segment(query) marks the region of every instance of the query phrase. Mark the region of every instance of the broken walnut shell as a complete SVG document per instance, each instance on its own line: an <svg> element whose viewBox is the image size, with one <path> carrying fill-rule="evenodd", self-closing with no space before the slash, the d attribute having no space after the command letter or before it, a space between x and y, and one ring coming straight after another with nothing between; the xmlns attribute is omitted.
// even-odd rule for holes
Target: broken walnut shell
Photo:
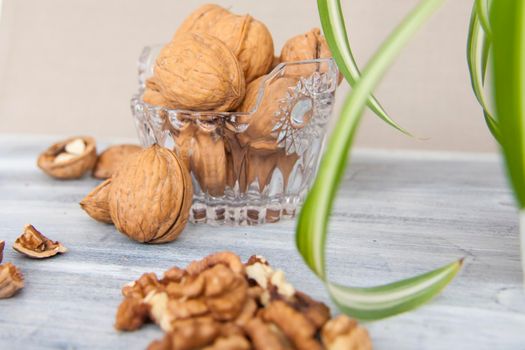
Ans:
<svg viewBox="0 0 525 350"><path fill-rule="evenodd" d="M2 262L3 258L3 252L5 245L5 241L1 240L0 241L0 263Z"/></svg>
<svg viewBox="0 0 525 350"><path fill-rule="evenodd" d="M230 15L230 11L218 5L214 4L206 4L201 6L190 14L178 28L174 38L183 34L190 32L208 32L209 29L219 21L222 17Z"/></svg>
<svg viewBox="0 0 525 350"><path fill-rule="evenodd" d="M67 248L57 241L52 241L40 232L32 225L29 224L24 226L24 232L18 237L13 245L13 249L20 253L32 258L41 259L51 257L61 253L67 252Z"/></svg>
<svg viewBox="0 0 525 350"><path fill-rule="evenodd" d="M202 33L188 33L177 37L171 42L163 47L156 60L154 71L155 80L159 87L159 91L168 102L170 108L203 111L213 110L218 111L226 111L235 109L241 102L245 93L245 80L243 71L234 53L220 40L208 34Z"/></svg>
<svg viewBox="0 0 525 350"><path fill-rule="evenodd" d="M85 136L77 136L54 144L41 154L38 159L37 164L45 173L53 177L61 179L74 179L79 178L92 169L96 161L96 144L93 138ZM81 149L81 143L85 146Z"/></svg>
<svg viewBox="0 0 525 350"><path fill-rule="evenodd" d="M112 224L111 214L110 216L108 197L109 197L109 191L111 183L111 179L108 179L100 184L87 195L80 203L81 208L91 217L96 220L105 223Z"/></svg>
<svg viewBox="0 0 525 350"><path fill-rule="evenodd" d="M10 263L5 263L7 264L0 265L0 299L11 298L16 292L24 287L24 283L23 276L19 269L14 265Z"/></svg>
<svg viewBox="0 0 525 350"><path fill-rule="evenodd" d="M110 147L105 150L99 155L93 171L93 177L100 179L106 179L111 177L120 166L125 158L132 154L138 152L143 148L141 146L129 144L123 144L121 145L115 145Z"/></svg>
<svg viewBox="0 0 525 350"><path fill-rule="evenodd" d="M192 202L193 190L189 172L176 154L172 151L155 144L128 157L123 165L112 178L109 194L109 206L111 219L120 232L137 241L145 243L164 243L176 239L187 223Z"/></svg>
<svg viewBox="0 0 525 350"><path fill-rule="evenodd" d="M274 58L274 48L272 36L267 27L261 22L248 15L241 16L232 14L222 16L209 30L208 33L224 42L233 52L236 56L243 70L246 83L248 83L260 76L267 73L272 65Z"/></svg>

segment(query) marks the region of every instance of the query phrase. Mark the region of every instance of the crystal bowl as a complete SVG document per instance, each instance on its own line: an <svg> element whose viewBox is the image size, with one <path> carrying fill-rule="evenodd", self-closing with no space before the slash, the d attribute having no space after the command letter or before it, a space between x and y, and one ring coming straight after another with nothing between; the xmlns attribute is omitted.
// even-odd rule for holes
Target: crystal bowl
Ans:
<svg viewBox="0 0 525 350"><path fill-rule="evenodd" d="M339 75L334 59L320 59L279 64L261 81L255 105L251 112L203 112L169 109L145 103L142 99L146 81L153 74L154 62L162 46L153 46L144 48L139 60L139 91L132 97L131 107L140 141L144 147L155 143L173 149L181 156L191 173L194 190L194 196L189 221L196 223L244 225L278 221L282 218L294 217L316 174L326 137L328 120L331 116ZM256 126L256 122L268 109L272 115L270 131L262 138L251 139ZM282 96L271 96L268 92L272 84L283 83Z"/></svg>

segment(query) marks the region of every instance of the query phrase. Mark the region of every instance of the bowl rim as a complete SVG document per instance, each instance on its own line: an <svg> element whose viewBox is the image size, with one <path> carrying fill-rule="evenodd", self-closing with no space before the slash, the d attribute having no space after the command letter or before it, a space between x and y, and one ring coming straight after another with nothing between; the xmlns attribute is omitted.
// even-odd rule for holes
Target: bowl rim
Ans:
<svg viewBox="0 0 525 350"><path fill-rule="evenodd" d="M277 65L261 80L255 104L251 111L244 112L236 111L199 111L184 109L172 109L160 106L153 105L148 103L143 100L143 95L145 88L145 80L144 73L140 68L144 63L145 59L150 56L151 50L157 47L157 45L144 47L139 60L139 90L136 94L134 94L131 101L133 106L138 104L156 112L162 112L170 114L181 114L190 119L210 119L240 117L244 116L248 117L256 113L260 106L263 97L267 82L275 78L279 78L279 75L284 72L286 67L313 64L318 64L327 63L329 67L326 73L333 74L334 84L322 93L333 93L336 89L338 85L337 83L339 72L335 59L333 57L304 60L298 61L282 62ZM300 76L297 82L307 80L316 72L307 77Z"/></svg>

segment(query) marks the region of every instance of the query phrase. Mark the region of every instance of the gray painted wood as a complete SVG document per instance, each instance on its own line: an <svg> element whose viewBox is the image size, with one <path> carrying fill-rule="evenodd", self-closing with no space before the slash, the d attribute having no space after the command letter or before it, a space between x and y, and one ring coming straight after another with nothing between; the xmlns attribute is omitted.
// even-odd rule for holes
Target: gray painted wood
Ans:
<svg viewBox="0 0 525 350"><path fill-rule="evenodd" d="M525 349L525 297L522 292L518 239L517 215L498 160L495 156L367 151L356 152L341 189L331 222L328 252L328 265L332 278L354 285L374 285L421 273L464 256L467 263L458 278L433 302L414 312L368 324L376 349ZM0 236L10 247L25 223L31 223L51 238L63 242L70 250L67 254L43 261L28 260L8 247L4 258L20 267L26 278L26 287L14 298L0 301L0 349L140 349L162 334L153 325L132 333L118 333L112 327L115 311L121 299L120 287L147 271L161 272L173 265L183 266L214 251L227 249L235 251L245 258L255 253L265 255L272 264L285 269L290 280L298 287L327 302L328 298L324 288L303 263L294 246L294 221L288 221L256 227L218 228L190 225L176 242L164 245L143 245L130 241L111 226L94 222L76 204L98 183L89 177L76 181L56 181L39 172L35 164L36 156L54 139L47 137L13 136L2 135L0 139Z"/></svg>

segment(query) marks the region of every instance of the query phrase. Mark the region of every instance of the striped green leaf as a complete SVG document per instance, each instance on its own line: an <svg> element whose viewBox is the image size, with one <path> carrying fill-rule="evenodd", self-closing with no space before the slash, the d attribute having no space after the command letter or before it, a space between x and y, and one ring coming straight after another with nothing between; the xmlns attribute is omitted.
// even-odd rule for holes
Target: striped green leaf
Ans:
<svg viewBox="0 0 525 350"><path fill-rule="evenodd" d="M318 0L318 8L323 32L331 50L333 56L336 61L341 72L349 84L354 87L361 74L350 46L348 38L344 19L341 7L340 0ZM411 134L395 122L386 112L371 92L368 98L367 105L378 117L393 127L407 135L411 136Z"/></svg>
<svg viewBox="0 0 525 350"><path fill-rule="evenodd" d="M354 317L373 320L390 316L416 308L437 295L452 279L461 268L461 260L426 274L381 286L361 288L342 286L327 279L325 264L325 249L328 222L334 199L342 177L346 168L349 154L356 131L370 95L408 40L435 10L442 4L444 0L423 0L419 4L391 34L368 63L356 84L345 100L341 114L322 159L319 171L313 186L306 199L298 220L296 232L296 244L306 263L319 278L325 283L332 298L342 311ZM327 1L319 0L321 20L332 26L323 8Z"/></svg>
<svg viewBox="0 0 525 350"><path fill-rule="evenodd" d="M498 123L490 111L486 101L484 89L485 84L485 80L491 44L489 37L484 30L480 18L478 1L477 0L472 10L467 45L467 59L470 75L472 87L475 95L483 110L483 113L488 127L496 140L500 140L500 133ZM485 0L481 1L485 4Z"/></svg>
<svg viewBox="0 0 525 350"><path fill-rule="evenodd" d="M493 60L494 90L496 110L501 133L501 144L506 162L507 171L520 208L525 208L525 0L515 0L513 1L494 1L491 10L491 22L493 34Z"/></svg>

